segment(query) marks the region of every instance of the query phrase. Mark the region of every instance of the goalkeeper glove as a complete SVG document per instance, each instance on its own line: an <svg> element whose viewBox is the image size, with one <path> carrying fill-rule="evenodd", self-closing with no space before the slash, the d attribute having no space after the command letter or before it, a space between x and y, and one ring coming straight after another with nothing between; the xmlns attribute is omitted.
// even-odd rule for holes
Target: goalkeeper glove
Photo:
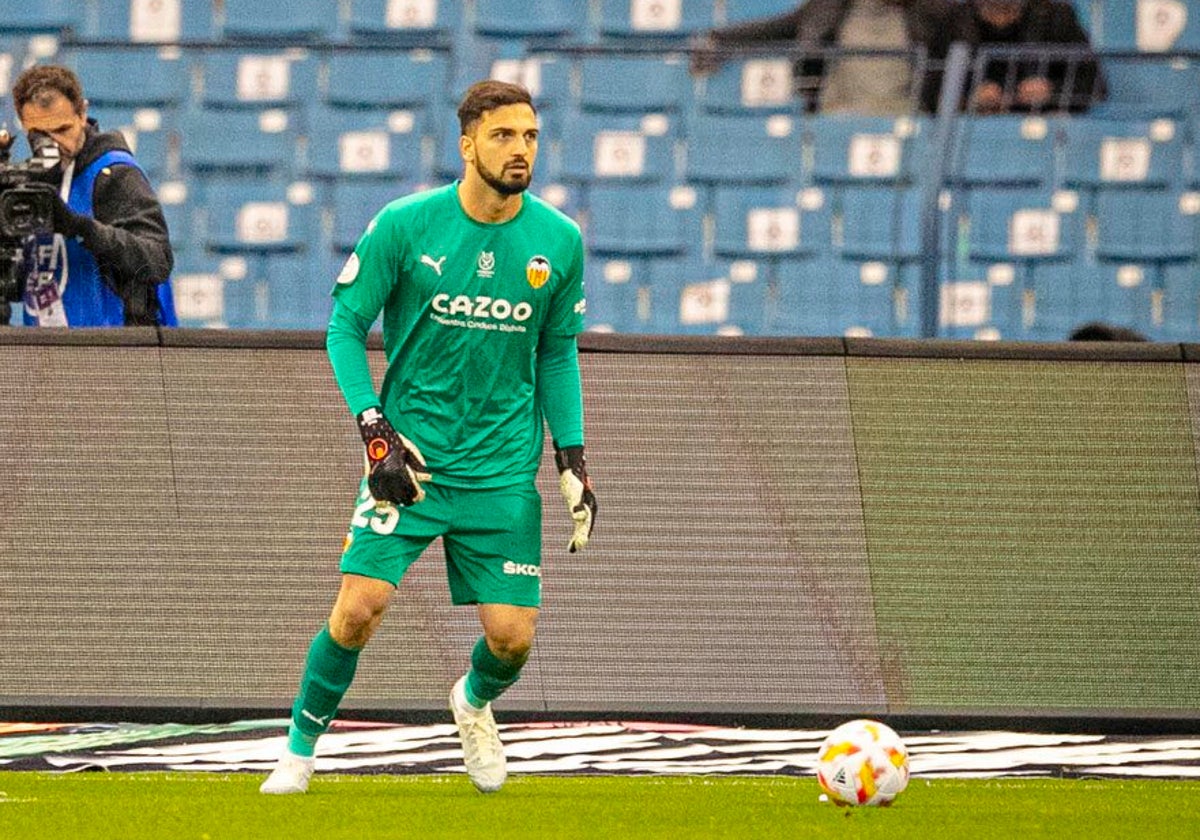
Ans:
<svg viewBox="0 0 1200 840"><path fill-rule="evenodd" d="M365 446L368 465L368 484L372 497L381 503L388 503L403 507L418 503L426 496L420 482L431 480L431 475L417 447L394 429L379 407L371 407L357 416L358 425Z"/></svg>
<svg viewBox="0 0 1200 840"><path fill-rule="evenodd" d="M568 510L574 522L574 531L567 550L572 554L585 547L592 531L597 510L597 503L586 468L586 460L583 446L573 446L560 449L556 448L555 462L560 474L560 487L567 504Z"/></svg>

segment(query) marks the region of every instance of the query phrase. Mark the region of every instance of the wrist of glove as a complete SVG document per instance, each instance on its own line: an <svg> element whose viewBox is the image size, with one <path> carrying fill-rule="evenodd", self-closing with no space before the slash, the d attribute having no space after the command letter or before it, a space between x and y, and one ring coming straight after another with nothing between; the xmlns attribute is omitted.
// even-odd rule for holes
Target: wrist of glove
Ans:
<svg viewBox="0 0 1200 840"><path fill-rule="evenodd" d="M574 523L574 531L568 546L568 552L574 553L585 548L594 526L597 509L597 504L590 479L586 470L586 460L583 446L556 448L555 461L560 477L560 489L566 501L568 511Z"/></svg>
<svg viewBox="0 0 1200 840"><path fill-rule="evenodd" d="M378 406L367 409L356 417L366 451L369 489L373 498L378 502L404 507L420 502L426 495L421 483L432 478L420 452L414 444L395 430Z"/></svg>

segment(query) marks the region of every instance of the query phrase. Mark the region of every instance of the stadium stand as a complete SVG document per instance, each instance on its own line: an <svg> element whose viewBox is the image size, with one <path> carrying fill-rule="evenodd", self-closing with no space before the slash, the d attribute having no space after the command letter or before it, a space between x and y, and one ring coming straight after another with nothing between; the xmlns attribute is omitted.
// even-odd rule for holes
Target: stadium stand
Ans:
<svg viewBox="0 0 1200 840"><path fill-rule="evenodd" d="M185 103L189 94L189 66L181 51L170 47L126 47L118 49L75 47L64 50L61 60L73 69L81 79L87 79L86 93L90 106L138 106L178 108Z"/></svg>
<svg viewBox="0 0 1200 840"><path fill-rule="evenodd" d="M7 2L0 5L0 33L55 33L79 28L82 21L83 5L73 0L42 0L38 2Z"/></svg>
<svg viewBox="0 0 1200 840"><path fill-rule="evenodd" d="M174 44L184 42L204 42L212 40L216 34L212 0L178 0L174 3L157 0L96 0L96 14L88 16L81 33L84 38L109 42Z"/></svg>
<svg viewBox="0 0 1200 840"><path fill-rule="evenodd" d="M474 32L482 36L510 38L553 37L584 40L587 30L588 4L570 0L476 0L475 11Z"/></svg>
<svg viewBox="0 0 1200 840"><path fill-rule="evenodd" d="M800 126L797 119L784 115L765 117L754 115L716 115L699 113L695 115L688 126L685 176L688 181L708 183L782 183L792 178L798 171L801 158Z"/></svg>
<svg viewBox="0 0 1200 840"><path fill-rule="evenodd" d="M280 109L246 110L192 109L181 116L181 166L185 174L225 171L237 171L262 174L281 174L296 170L298 134L294 118L287 111Z"/></svg>
<svg viewBox="0 0 1200 840"><path fill-rule="evenodd" d="M362 180L335 180L331 187L332 233L334 249L345 254L352 250L366 229L368 224L384 206L415 188L417 184L398 182L392 178Z"/></svg>
<svg viewBox="0 0 1200 840"><path fill-rule="evenodd" d="M300 310L281 310L287 271L332 272L375 212L393 197L461 174L455 106L468 84L484 76L522 82L533 91L545 132L533 190L581 221L589 254L589 328L629 331L906 335L1057 339L1074 323L1101 318L1142 328L1150 337L1200 341L1200 209L1200 15L1186 3L1085 0L1075 4L1099 54L1109 94L1086 113L979 116L948 108L939 115L881 118L805 113L792 90L792 54L734 56L708 77L688 74L688 40L714 26L791 11L795 0L535 0L353 0L288 4L198 0L47 0L0 8L0 119L15 125L7 92L16 73L33 61L61 61L79 70L94 117L125 134L157 188L184 268L201 277L244 256L246 281L197 282L195 325L302 325ZM248 241L236 219L246 204L285 208L289 224L281 239L269 212ZM680 317L685 288L688 303L708 313L695 323ZM701 283L726 277L706 299ZM222 288L219 316L207 290ZM287 200L298 182L307 200Z"/></svg>
<svg viewBox="0 0 1200 840"><path fill-rule="evenodd" d="M580 83L579 107L585 111L605 111L659 113L676 113L688 107L691 90L686 61L679 55L668 55L664 57L619 56L615 57L582 57L579 63Z"/></svg>
<svg viewBox="0 0 1200 840"><path fill-rule="evenodd" d="M1183 126L1166 117L1153 121L1137 120L1117 120L1081 116L1062 122L1064 170L1064 185L1092 190L1120 185L1165 188L1176 183L1181 176L1184 150Z"/></svg>
<svg viewBox="0 0 1200 840"><path fill-rule="evenodd" d="M326 178L390 177L411 182L428 181L429 169L423 157L423 139L425 132L425 114L421 111L384 108L334 108L315 104L307 113L308 161L307 170L310 175Z"/></svg>
<svg viewBox="0 0 1200 840"><path fill-rule="evenodd" d="M268 39L293 44L336 41L340 37L338 4L323 0L288 0L286 13L281 14L279 9L260 0L223 0L224 15L222 33L224 37L232 39Z"/></svg>
<svg viewBox="0 0 1200 840"><path fill-rule="evenodd" d="M585 262L585 285L587 292L586 326L590 330L610 332L635 333L649 332L649 290L645 287L646 269L644 260L634 259L597 257Z"/></svg>
<svg viewBox="0 0 1200 840"><path fill-rule="evenodd" d="M715 4L710 0L614 0L600 0L598 31L601 37L626 38L685 38L711 28L716 22Z"/></svg>
<svg viewBox="0 0 1200 840"><path fill-rule="evenodd" d="M730 60L701 82L702 86L697 98L699 107L708 113L749 114L797 114L801 110L793 95L791 62L785 58L766 56L743 60Z"/></svg>
<svg viewBox="0 0 1200 840"><path fill-rule="evenodd" d="M199 197L203 204L206 218L204 245L213 252L265 255L286 252L308 253L319 240L315 205L310 191L302 185L271 181L220 178L201 183L202 193Z"/></svg>
<svg viewBox="0 0 1200 840"><path fill-rule="evenodd" d="M922 166L922 155L927 147L928 124L926 119L917 117L890 118L843 115L815 115L805 121L806 139L812 150L812 166L806 173L815 183L878 183L899 184L911 182Z"/></svg>
<svg viewBox="0 0 1200 840"><path fill-rule="evenodd" d="M780 14L793 10L797 5L796 0L725 0L725 22L734 23L752 19Z"/></svg>
<svg viewBox="0 0 1200 840"><path fill-rule="evenodd" d="M1192 258L1200 241L1200 195L1172 190L1140 189L1107 189L1099 191L1096 198L1097 243L1096 257L1109 261L1183 262Z"/></svg>
<svg viewBox="0 0 1200 840"><path fill-rule="evenodd" d="M430 40L447 41L459 31L462 24L462 3L449 0L351 0L347 27L350 40L362 42L382 42L428 46Z"/></svg>
<svg viewBox="0 0 1200 840"><path fill-rule="evenodd" d="M964 115L958 122L952 154L952 166L948 174L952 183L963 186L1007 186L1048 187L1054 183L1056 156L1056 125L1044 117L1005 115L983 117Z"/></svg>
<svg viewBox="0 0 1200 840"><path fill-rule="evenodd" d="M667 182L675 178L675 125L666 115L589 114L579 113L566 120L561 143L561 160L556 167L553 157L549 162L553 175L570 182L639 181Z"/></svg>
<svg viewBox="0 0 1200 840"><path fill-rule="evenodd" d="M695 191L689 187L648 184L623 185L605 183L593 185L588 192L588 213L584 227L585 242L593 253L625 257L682 255L693 249L701 239L701 212Z"/></svg>
<svg viewBox="0 0 1200 840"><path fill-rule="evenodd" d="M825 193L818 188L804 188L794 183L780 186L722 186L714 189L715 254L727 257L760 257L828 253L831 249L831 209Z"/></svg>
<svg viewBox="0 0 1200 840"><path fill-rule="evenodd" d="M1102 50L1135 51L1154 53L1200 50L1200 18L1193 3L1182 0L1156 0L1152 5L1141 0L1105 0L1101 5L1101 15L1095 20L1088 14L1088 22L1101 24L1093 28L1093 43ZM1078 2L1076 8L1087 8L1090 4L1086 2Z"/></svg>

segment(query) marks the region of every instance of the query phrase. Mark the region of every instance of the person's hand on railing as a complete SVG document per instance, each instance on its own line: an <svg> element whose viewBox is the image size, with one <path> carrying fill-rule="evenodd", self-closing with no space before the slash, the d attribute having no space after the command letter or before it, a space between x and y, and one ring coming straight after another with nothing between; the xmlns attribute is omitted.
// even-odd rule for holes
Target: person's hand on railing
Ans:
<svg viewBox="0 0 1200 840"><path fill-rule="evenodd" d="M1016 98L1018 104L1032 111L1039 111L1044 109L1049 105L1054 94L1054 89L1052 83L1044 77L1029 77L1018 83Z"/></svg>

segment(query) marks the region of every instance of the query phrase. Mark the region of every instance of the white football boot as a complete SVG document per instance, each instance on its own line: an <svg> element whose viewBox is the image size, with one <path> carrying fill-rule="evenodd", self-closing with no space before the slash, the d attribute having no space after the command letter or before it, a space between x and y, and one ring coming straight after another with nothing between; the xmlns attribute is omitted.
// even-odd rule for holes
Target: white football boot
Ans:
<svg viewBox="0 0 1200 840"><path fill-rule="evenodd" d="M314 772L315 758L296 755L288 751L281 757L270 775L260 786L260 794L301 794L307 791L310 778Z"/></svg>
<svg viewBox="0 0 1200 840"><path fill-rule="evenodd" d="M490 703L481 709L476 709L465 698L465 675L453 685L450 697L450 707L458 729L463 748L464 762L469 778L481 793L497 792L505 782L507 775L506 761Z"/></svg>

